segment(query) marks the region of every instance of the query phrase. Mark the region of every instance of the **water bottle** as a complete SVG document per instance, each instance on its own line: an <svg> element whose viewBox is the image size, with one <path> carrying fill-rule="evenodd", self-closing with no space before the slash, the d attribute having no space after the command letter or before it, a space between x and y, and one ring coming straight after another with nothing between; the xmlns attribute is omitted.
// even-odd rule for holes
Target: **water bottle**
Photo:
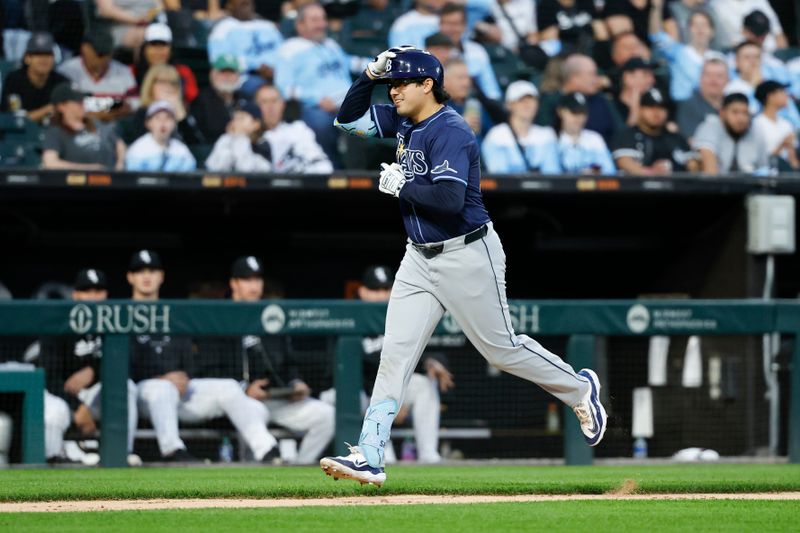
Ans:
<svg viewBox="0 0 800 533"><path fill-rule="evenodd" d="M648 455L647 442L643 437L639 437L635 439L633 447L633 457L642 459L643 458L647 458Z"/></svg>
<svg viewBox="0 0 800 533"><path fill-rule="evenodd" d="M228 463L232 462L233 458L233 447L228 436L224 436L221 444L219 450L219 458L220 462Z"/></svg>
<svg viewBox="0 0 800 533"><path fill-rule="evenodd" d="M558 405L554 402L548 404L546 423L546 432L549 434L556 434L560 432L560 421L558 411Z"/></svg>
<svg viewBox="0 0 800 533"><path fill-rule="evenodd" d="M413 440L408 436L404 441L402 446L401 455L401 460L406 461L414 461L416 458L416 448Z"/></svg>

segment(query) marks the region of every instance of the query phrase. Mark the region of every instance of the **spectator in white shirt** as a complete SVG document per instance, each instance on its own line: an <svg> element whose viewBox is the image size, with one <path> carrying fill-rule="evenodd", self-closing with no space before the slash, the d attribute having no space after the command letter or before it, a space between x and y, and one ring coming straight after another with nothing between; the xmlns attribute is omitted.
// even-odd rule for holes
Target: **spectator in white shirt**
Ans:
<svg viewBox="0 0 800 533"><path fill-rule="evenodd" d="M492 9L492 14L501 32L501 43L505 48L518 53L520 45L524 43L533 44L537 43L537 26L536 9L534 0L497 0Z"/></svg>
<svg viewBox="0 0 800 533"><path fill-rule="evenodd" d="M254 103L243 100L238 103L227 128L227 132L218 139L205 163L206 169L217 172L229 171L244 172L270 172L272 168L269 143L263 138L264 128L260 110Z"/></svg>
<svg viewBox="0 0 800 533"><path fill-rule="evenodd" d="M261 112L264 128L262 139L268 142L269 151L262 154L268 157L271 172L282 173L326 174L333 171L333 165L317 142L314 132L301 120L296 120L289 123L284 120L285 102L277 88L271 85L263 85L257 91L254 99Z"/></svg>
<svg viewBox="0 0 800 533"><path fill-rule="evenodd" d="M788 42L775 11L770 4L769 0L711 0L709 7L710 11L715 19L716 35L714 42L715 49L724 50L729 49L735 46L745 38L742 31L745 17L756 10L762 11L770 20L770 34L765 43L764 49L771 52L778 48L785 48Z"/></svg>
<svg viewBox="0 0 800 533"><path fill-rule="evenodd" d="M173 137L177 126L175 111L171 103L161 100L153 103L146 109L145 124L148 132L135 141L128 149L125 160L125 170L142 171L186 172L195 170L196 165L195 159L185 144Z"/></svg>
<svg viewBox="0 0 800 533"><path fill-rule="evenodd" d="M776 156L782 159L794 169L800 168L800 163L796 154L797 142L796 134L790 123L778 115L779 110L790 104L790 99L785 85L772 80L768 80L758 85L755 92L755 98L761 103L762 111L753 119L753 127L765 141L770 156Z"/></svg>

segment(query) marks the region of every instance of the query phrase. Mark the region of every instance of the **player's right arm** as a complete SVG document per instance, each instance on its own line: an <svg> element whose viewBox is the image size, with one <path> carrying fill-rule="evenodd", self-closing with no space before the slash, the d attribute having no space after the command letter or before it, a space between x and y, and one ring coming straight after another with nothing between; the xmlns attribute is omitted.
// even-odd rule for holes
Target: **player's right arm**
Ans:
<svg viewBox="0 0 800 533"><path fill-rule="evenodd" d="M391 49L383 52L374 59L349 89L334 121L334 126L349 134L364 137L376 137L387 138L394 137L396 132L396 123L398 116L393 105L378 105L370 106L372 92L376 80L387 72L389 61L396 55Z"/></svg>

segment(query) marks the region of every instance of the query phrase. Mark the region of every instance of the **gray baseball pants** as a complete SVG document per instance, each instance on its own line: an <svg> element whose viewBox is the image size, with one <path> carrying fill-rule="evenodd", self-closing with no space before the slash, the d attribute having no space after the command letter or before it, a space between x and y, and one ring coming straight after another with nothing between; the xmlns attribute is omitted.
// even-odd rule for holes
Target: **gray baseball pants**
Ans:
<svg viewBox="0 0 800 533"><path fill-rule="evenodd" d="M394 283L387 311L384 343L378 372L371 400L371 406L389 398L402 405L405 391L420 357L436 326L446 310L450 312L470 341L488 362L499 369L535 383L571 407L584 399L590 388L589 382L577 374L571 366L526 335L514 334L507 303L505 282L506 258L499 237L489 222L488 234L480 239L465 246L463 236L444 241L444 251L428 259L409 242Z"/></svg>

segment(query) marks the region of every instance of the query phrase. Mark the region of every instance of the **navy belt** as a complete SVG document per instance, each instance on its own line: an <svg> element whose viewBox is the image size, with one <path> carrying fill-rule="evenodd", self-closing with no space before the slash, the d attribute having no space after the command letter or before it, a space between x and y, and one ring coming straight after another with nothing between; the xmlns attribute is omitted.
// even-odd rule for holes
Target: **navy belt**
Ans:
<svg viewBox="0 0 800 533"><path fill-rule="evenodd" d="M432 246L414 243L411 244L425 257L429 259L434 257L444 251L444 243L442 243ZM467 245L480 239L487 235L488 231L488 225L484 224L484 225L464 236L464 244Z"/></svg>

